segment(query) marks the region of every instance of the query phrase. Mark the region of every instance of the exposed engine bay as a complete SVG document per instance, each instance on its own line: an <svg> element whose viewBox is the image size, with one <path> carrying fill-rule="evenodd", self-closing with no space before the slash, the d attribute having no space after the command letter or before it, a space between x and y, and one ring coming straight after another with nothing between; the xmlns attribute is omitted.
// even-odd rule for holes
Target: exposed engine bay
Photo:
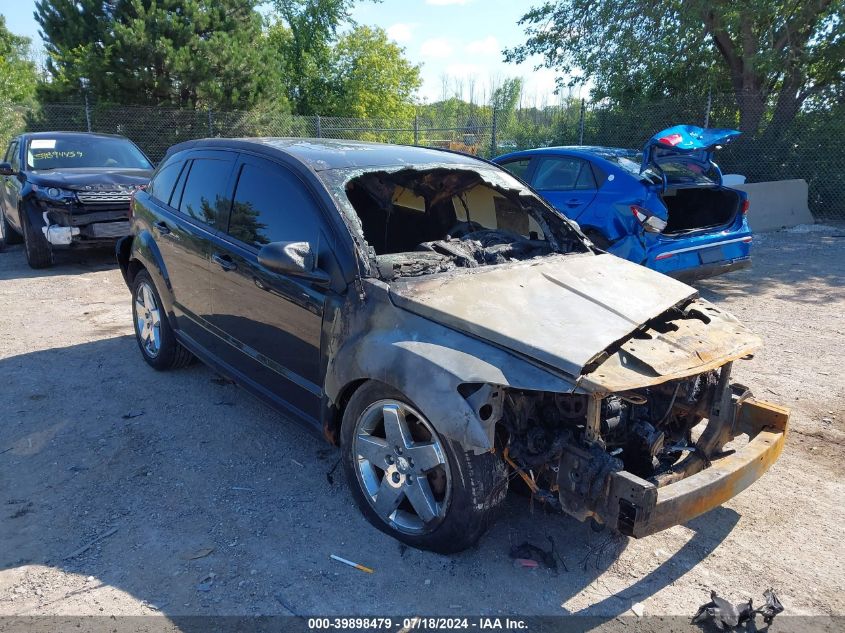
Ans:
<svg viewBox="0 0 845 633"><path fill-rule="evenodd" d="M345 193L360 220L365 240L373 252L379 274L385 280L449 271L458 268L470 268L527 260L555 253L584 252L586 247L571 224L551 213L534 195L525 195L524 189L512 189L487 181L476 171L436 168L426 170L406 169L395 172L369 172L352 179L346 184Z"/></svg>
<svg viewBox="0 0 845 633"><path fill-rule="evenodd" d="M705 416L713 399L718 379L717 373L712 371L694 377L620 395L611 395L599 401L599 437L591 437L588 420L591 396L583 394L556 394L509 391L504 398L502 426L507 432L506 448L511 459L522 468L531 470L537 484L550 490L555 489L557 473L550 465L556 466L560 461L566 446L596 444L607 454L600 459L604 466L624 470L657 484L661 475L671 472L672 466L685 455L696 450L692 438L692 430Z"/></svg>
<svg viewBox="0 0 845 633"><path fill-rule="evenodd" d="M745 387L730 383L731 362L715 370L633 391L610 395L546 393L507 389L474 395L477 401L497 402L499 419L495 449L510 466L512 477L520 479L533 498L582 520L591 519L628 535L642 536L672 524L671 508L655 520L653 516L659 489L682 481L710 467L712 462L735 452L723 450L726 444L745 432L751 440L762 430L776 427L747 425L741 419L754 417L759 406Z"/></svg>

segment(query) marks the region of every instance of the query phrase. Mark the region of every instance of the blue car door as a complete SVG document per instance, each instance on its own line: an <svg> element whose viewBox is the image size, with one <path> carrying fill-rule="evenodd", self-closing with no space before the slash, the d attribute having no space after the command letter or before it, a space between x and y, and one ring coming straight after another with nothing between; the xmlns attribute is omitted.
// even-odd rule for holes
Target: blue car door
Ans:
<svg viewBox="0 0 845 633"><path fill-rule="evenodd" d="M586 210L596 197L598 187L590 162L579 158L568 156L555 156L549 155L535 158L536 164L533 168L530 183L542 196L564 215L575 220Z"/></svg>

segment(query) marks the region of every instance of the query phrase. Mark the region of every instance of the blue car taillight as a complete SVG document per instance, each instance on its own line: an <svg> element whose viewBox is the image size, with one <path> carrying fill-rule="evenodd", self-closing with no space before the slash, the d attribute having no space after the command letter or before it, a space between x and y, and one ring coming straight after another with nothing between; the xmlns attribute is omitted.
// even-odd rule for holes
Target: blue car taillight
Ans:
<svg viewBox="0 0 845 633"><path fill-rule="evenodd" d="M646 232L659 233L663 231L667 225L666 221L652 214L646 209L637 205L631 205L630 208L634 216L640 223Z"/></svg>

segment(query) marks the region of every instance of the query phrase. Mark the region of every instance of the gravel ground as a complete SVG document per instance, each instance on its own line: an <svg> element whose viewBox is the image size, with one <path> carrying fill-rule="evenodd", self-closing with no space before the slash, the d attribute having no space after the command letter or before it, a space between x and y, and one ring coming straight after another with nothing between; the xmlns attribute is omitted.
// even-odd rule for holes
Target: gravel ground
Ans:
<svg viewBox="0 0 845 633"><path fill-rule="evenodd" d="M202 365L163 375L145 365L131 335L129 294L108 254L67 255L50 271L30 271L18 245L0 257L0 615L368 614L581 614L614 618L642 602L646 614L690 615L713 588L730 597L761 600L764 589L774 587L791 614L845 614L842 526L845 522L842 450L845 433L845 318L845 228L813 226L758 236L754 268L700 283L701 292L762 332L766 346L753 360L736 364L735 378L752 387L758 397L792 406L792 429L783 456L763 479L722 507L685 525L641 541L592 532L588 526L529 506L527 499L511 495L503 517L473 550L449 557L409 549L370 527L354 507L337 464L338 451L290 423ZM516 569L508 556L510 546L528 540L545 548L552 538L569 571ZM376 569L371 576L329 560L332 552Z"/></svg>

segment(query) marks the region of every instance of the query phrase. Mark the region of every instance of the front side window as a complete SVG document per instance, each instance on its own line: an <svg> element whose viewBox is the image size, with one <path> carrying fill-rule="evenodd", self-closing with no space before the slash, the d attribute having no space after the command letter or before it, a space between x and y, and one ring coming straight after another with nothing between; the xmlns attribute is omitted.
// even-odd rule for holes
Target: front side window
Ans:
<svg viewBox="0 0 845 633"><path fill-rule="evenodd" d="M526 180L526 176L531 158L526 158L510 161L500 165L509 171L509 172L523 180Z"/></svg>
<svg viewBox="0 0 845 633"><path fill-rule="evenodd" d="M309 192L297 177L280 166L246 163L242 167L237 184L229 222L228 235L255 248L274 242L306 241L313 244L317 238L319 227L318 223L319 209Z"/></svg>
<svg viewBox="0 0 845 633"><path fill-rule="evenodd" d="M167 164L163 166L152 179L147 190L150 195L161 202L167 204L171 204L171 198L175 184L181 172L184 163L180 161ZM178 205L178 200L174 206Z"/></svg>
<svg viewBox="0 0 845 633"><path fill-rule="evenodd" d="M54 138L33 138L29 140L27 148L27 167L36 170L51 170L72 168L112 169L134 169L151 170L153 166L140 150L130 141L124 138L91 136L87 135L67 135Z"/></svg>
<svg viewBox="0 0 845 633"><path fill-rule="evenodd" d="M234 163L234 158L198 158L193 160L185 182L178 208L182 213L200 222L210 225L216 224L218 218L227 213L231 204L231 193L228 187L231 173ZM175 195L171 206L175 206Z"/></svg>

